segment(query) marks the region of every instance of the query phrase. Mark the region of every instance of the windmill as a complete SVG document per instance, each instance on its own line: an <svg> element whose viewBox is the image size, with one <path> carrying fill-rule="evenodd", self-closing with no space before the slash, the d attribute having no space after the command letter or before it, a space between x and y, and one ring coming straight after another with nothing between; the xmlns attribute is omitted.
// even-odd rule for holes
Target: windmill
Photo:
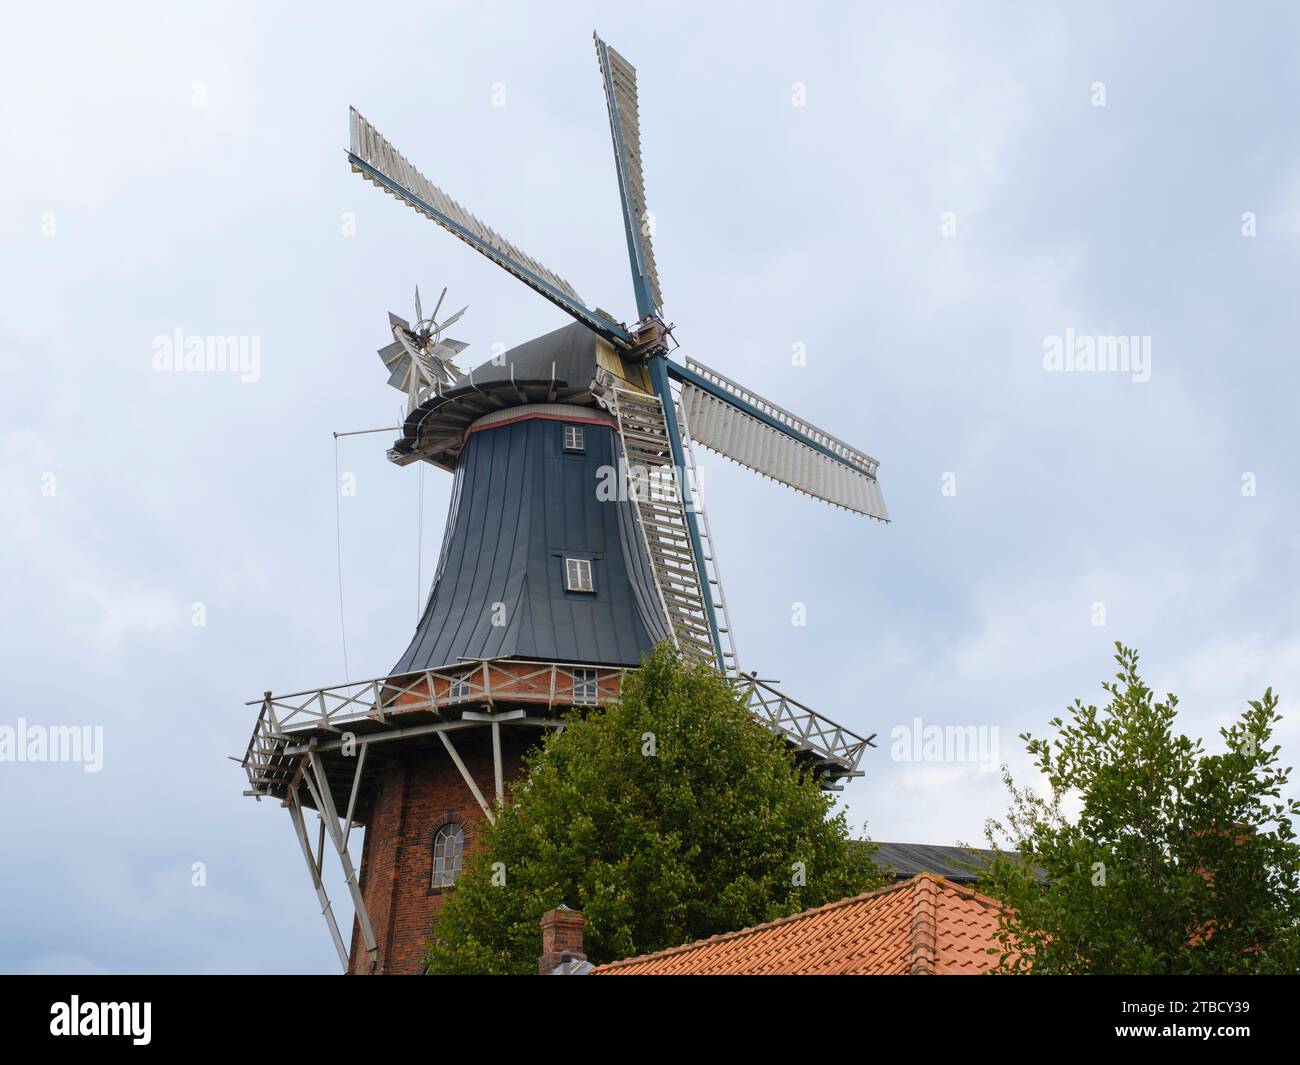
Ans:
<svg viewBox="0 0 1300 1065"><path fill-rule="evenodd" d="M408 395L408 411L415 409L431 390L435 391L445 384L452 384L462 379L465 374L452 361L469 345L465 342L444 337L445 330L458 321L469 308L464 307L440 323L436 319L447 293L445 286L430 317L424 318L418 285L415 290L416 322L414 326L390 311L389 320L395 341L378 352L384 365L390 372L388 384Z"/></svg>
<svg viewBox="0 0 1300 1065"><path fill-rule="evenodd" d="M574 321L465 372L453 362L467 346L445 334L464 312L436 321L447 290L425 319L417 290L415 325L390 313L393 342L379 351L392 385L407 396L406 415L387 456L399 466L422 461L455 474L447 527L429 598L409 647L386 675L376 679L286 694L265 693L243 764L254 796L277 798L287 806L343 966L352 972L399 972L417 968L430 905L453 880L477 822L493 819L508 780L541 729L560 727L565 709L600 705L617 695L624 675L659 641L670 641L685 657L711 662L742 692L753 715L787 740L802 765L828 789L853 776L871 737L858 736L740 669L712 536L698 490L693 442L799 492L867 517L888 521L874 458L693 358L674 360L674 327L665 320L642 169L635 69L596 35L596 53L605 91L637 317L630 325L582 300L572 285L466 210L414 167L355 108L350 111L349 163L354 171L447 230L567 313ZM332 915L322 876L326 835L338 853L357 916L350 952ZM347 840L355 825L367 826L360 872L352 864ZM322 817L315 849L304 821L308 809Z"/></svg>

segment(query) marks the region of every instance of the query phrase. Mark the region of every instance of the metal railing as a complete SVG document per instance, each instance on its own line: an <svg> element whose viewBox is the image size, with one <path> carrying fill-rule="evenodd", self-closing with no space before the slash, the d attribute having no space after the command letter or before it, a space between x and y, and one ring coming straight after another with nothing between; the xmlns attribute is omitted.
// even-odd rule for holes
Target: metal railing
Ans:
<svg viewBox="0 0 1300 1065"><path fill-rule="evenodd" d="M242 762L255 794L264 794L276 785L288 783L299 770L299 760L287 751L293 741L310 732L340 733L362 721L398 728L407 714L424 712L444 716L445 711L479 706L531 704L548 709L603 703L618 694L627 668L495 659L439 670L428 670L395 678L379 678L284 694L269 693L247 704L260 706L259 715ZM855 773L865 750L874 740L848 730L748 673L727 679L741 693L752 716L787 739L799 751L810 755L835 776Z"/></svg>
<svg viewBox="0 0 1300 1065"><path fill-rule="evenodd" d="M749 711L755 718L783 735L798 748L809 752L822 761L855 772L867 747L874 745L875 734L863 737L839 725L810 708L787 696L752 674L742 674L735 678L728 678L731 684L742 691Z"/></svg>
<svg viewBox="0 0 1300 1065"><path fill-rule="evenodd" d="M498 701L533 702L549 707L574 705L575 682L580 692L595 679L598 691L621 679L626 667L595 666L555 663L531 663L508 659L489 659L454 667L408 674L398 678L378 678L286 694L267 693L261 700L250 700L246 705L262 705L276 734L287 734L309 729L339 730L344 725L367 719L387 724L393 716L416 711L438 712L468 704L491 704Z"/></svg>
<svg viewBox="0 0 1300 1065"><path fill-rule="evenodd" d="M443 716L447 710L491 706L496 703L531 704L546 708L589 705L618 693L625 668L498 659L473 662L438 670L427 670L394 678L377 678L284 694L266 693L261 700L250 700L247 705L260 705L259 716L242 762L255 794L286 780L296 771L297 761L286 752L292 740L310 732L340 733L362 721L399 728L405 715L424 712Z"/></svg>

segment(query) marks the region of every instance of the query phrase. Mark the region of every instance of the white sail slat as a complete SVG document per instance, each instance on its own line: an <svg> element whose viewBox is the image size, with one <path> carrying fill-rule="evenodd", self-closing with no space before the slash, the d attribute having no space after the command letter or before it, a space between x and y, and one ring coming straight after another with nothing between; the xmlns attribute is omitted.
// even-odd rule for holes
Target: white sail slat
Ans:
<svg viewBox="0 0 1300 1065"><path fill-rule="evenodd" d="M873 474L876 462L790 415L779 420L829 450L845 451L844 458L835 457L809 445L692 384L684 382L681 393L692 438L705 447L763 475L820 500L883 521L890 520L876 478L864 471L869 463ZM762 410L763 401L746 390L745 401ZM690 366L698 372L698 363Z"/></svg>

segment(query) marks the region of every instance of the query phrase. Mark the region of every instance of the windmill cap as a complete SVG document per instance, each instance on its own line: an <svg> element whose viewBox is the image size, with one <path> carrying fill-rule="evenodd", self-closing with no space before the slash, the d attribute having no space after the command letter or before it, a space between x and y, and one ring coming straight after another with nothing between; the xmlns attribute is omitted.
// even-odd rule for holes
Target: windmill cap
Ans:
<svg viewBox="0 0 1300 1065"><path fill-rule="evenodd" d="M605 343L584 325L576 322L523 343L475 367L465 379L431 397L411 411L402 427L402 435L390 451L391 459L401 465L421 457L450 470L454 468L469 427L485 413L485 406L497 410L545 402L595 407L596 401L592 388L600 364L598 348Z"/></svg>

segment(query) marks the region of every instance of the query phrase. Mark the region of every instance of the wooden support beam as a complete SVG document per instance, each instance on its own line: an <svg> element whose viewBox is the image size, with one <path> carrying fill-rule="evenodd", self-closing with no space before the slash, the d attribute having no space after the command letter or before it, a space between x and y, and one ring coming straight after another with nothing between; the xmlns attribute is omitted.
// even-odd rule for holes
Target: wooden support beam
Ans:
<svg viewBox="0 0 1300 1065"><path fill-rule="evenodd" d="M492 811L445 731L437 732L449 755L458 769L467 785L489 822L495 824L495 819Z"/></svg>
<svg viewBox="0 0 1300 1065"><path fill-rule="evenodd" d="M455 731L476 726L480 723L473 721L441 721L425 725L408 727L386 732L365 734L365 743L369 745L377 743L402 739L442 731ZM308 742L286 747L283 754L290 756L299 756L313 750L319 753L336 752L344 746L346 740L332 740L320 743Z"/></svg>
<svg viewBox="0 0 1300 1065"><path fill-rule="evenodd" d="M491 723L491 729L493 753L495 792L498 805L504 803L504 791L502 757L500 737L500 722L494 719Z"/></svg>
<svg viewBox="0 0 1300 1065"><path fill-rule="evenodd" d="M295 789L287 803L295 830L311 875L312 881L322 908L322 912L339 956L344 972L348 969L349 956L332 910L332 906L322 881L319 869L313 859L300 803Z"/></svg>
<svg viewBox="0 0 1300 1065"><path fill-rule="evenodd" d="M357 758L357 762L347 809L343 839L345 848L347 847L352 827L354 823L354 813L359 792L363 769L369 744L362 743Z"/></svg>
<svg viewBox="0 0 1300 1065"><path fill-rule="evenodd" d="M304 773L304 777L320 812L339 857L361 931L365 947L370 957L372 969L378 962L378 948L358 879L339 827L338 817L330 789L329 782L318 754L312 750L308 755L312 772Z"/></svg>
<svg viewBox="0 0 1300 1065"><path fill-rule="evenodd" d="M503 722L515 722L520 721L527 717L527 711L520 709L494 713L467 710L462 713L462 720L487 723L492 721Z"/></svg>

